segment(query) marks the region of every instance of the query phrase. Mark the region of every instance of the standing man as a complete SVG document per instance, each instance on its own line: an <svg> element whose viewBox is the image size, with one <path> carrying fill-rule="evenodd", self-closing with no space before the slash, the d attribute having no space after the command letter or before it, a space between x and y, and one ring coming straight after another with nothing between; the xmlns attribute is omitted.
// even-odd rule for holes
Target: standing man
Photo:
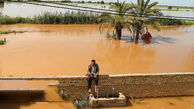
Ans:
<svg viewBox="0 0 194 109"><path fill-rule="evenodd" d="M92 80L95 80L95 92L97 92L98 78L99 72L99 68L98 64L96 64L95 60L91 60L91 63L88 67L88 85L89 93L91 93L91 88Z"/></svg>

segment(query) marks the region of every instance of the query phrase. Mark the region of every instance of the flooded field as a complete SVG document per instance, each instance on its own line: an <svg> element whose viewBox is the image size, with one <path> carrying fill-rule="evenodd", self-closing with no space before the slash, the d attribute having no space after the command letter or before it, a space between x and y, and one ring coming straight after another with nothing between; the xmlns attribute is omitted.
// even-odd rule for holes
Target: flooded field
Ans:
<svg viewBox="0 0 194 109"><path fill-rule="evenodd" d="M11 17L32 17L48 12L53 13L57 13L55 12L59 13L72 12L72 10L66 9L55 8L51 7L39 6L30 4L20 3L5 3L3 7L0 8L0 12L1 12L5 15L7 15ZM100 8L109 9L110 6L106 5L98 5L82 4L73 4L76 6L91 7ZM51 4L48 3L47 5L57 6L64 7L68 7L66 6ZM77 8L75 7L74 7L75 9ZM78 11L73 11L76 12ZM78 7L77 9L79 9ZM22 10L22 14L21 12Z"/></svg>
<svg viewBox="0 0 194 109"><path fill-rule="evenodd" d="M100 74L119 74L142 73L157 73L180 72L194 72L194 26L162 26L160 32L150 29L150 31L153 37L150 41L146 41L140 40L135 43L130 40L130 35L128 31L124 29L121 41L106 39L106 32L100 33L98 29L98 25L48 25L16 24L14 25L0 25L0 32L11 31L24 31L20 33L1 34L0 38L6 38L8 42L4 45L0 45L0 76L44 76L77 75L85 75L91 59L95 59L100 67ZM26 81L0 81L0 89L17 88L40 88L44 89L44 95L37 98L33 98L29 97L23 93L23 97L15 96L19 93L13 92L16 95L10 99L3 99L1 96L2 92L0 90L0 109L76 109L70 101L62 99L58 96L56 86L48 85L57 83L57 81ZM129 99L127 107L110 108L113 109L194 109L194 96L184 96L180 97L145 98L143 101L134 103ZM6 3L0 6L0 12L11 17L32 17L47 12L55 13L56 12L60 13L71 12L71 10L31 5L22 3ZM194 17L194 9L186 9L168 10L167 7L159 7L165 15L180 16ZM106 5L88 4L74 4L77 5L87 7L92 7L110 9L110 6ZM109 108L99 108L102 109L111 109ZM3 95L7 96L7 92ZM191 4L183 2L186 4Z"/></svg>
<svg viewBox="0 0 194 109"><path fill-rule="evenodd" d="M100 34L98 30L98 25L42 25L20 24L15 25L1 25L1 31L7 31L11 30L20 31L26 31L23 33L18 33L4 34L0 36L1 38L6 37L8 42L4 45L0 45L0 76L29 76L74 75L85 75L86 73L87 67L91 59L95 59L100 66L100 74L116 74L139 73L175 72L194 72L194 26L169 26L161 27L161 31L159 32L149 29L153 36L153 37L148 43L141 40L136 44L131 42L129 36L130 34L125 30L121 41L110 40L106 38L106 32ZM44 100L31 101L25 102L15 102L5 101L0 103L0 109L40 109L44 108L49 109L76 109L71 102L66 100L62 100L57 94L57 89L53 86L48 86L49 83L55 83L58 81L0 81L0 88L45 88L45 96ZM114 109L189 109L194 109L194 96L189 96L187 97L177 97L155 98L147 98L139 103L130 104L126 107L120 108L111 108ZM104 109L108 108L100 108Z"/></svg>
<svg viewBox="0 0 194 109"><path fill-rule="evenodd" d="M6 37L8 41L5 45L0 46L0 76L29 76L74 75L85 75L89 64L91 59L95 59L100 67L100 74L117 74L140 73L174 72L194 72L194 26L180 26L162 27L162 29L159 33L150 29L153 36L150 42L145 42L140 40L138 44L132 43L128 37L129 33L126 31L124 31L124 35L121 41L110 40L106 38L106 34L105 32L101 34L98 30L98 25L40 25L20 24L15 25L1 25L1 31L7 31L11 30L22 31L28 31L26 32L13 34L15 33L1 35L2 38Z"/></svg>
<svg viewBox="0 0 194 109"><path fill-rule="evenodd" d="M11 17L18 17L16 16L23 17L33 17L41 14L47 12L56 13L54 12L63 13L70 11L70 12L73 10L65 9L55 8L51 7L39 6L30 4L18 3L5 3L3 7L0 7L0 12L1 12L5 15L7 15ZM175 11L173 11L167 10L167 7L163 8L164 7L158 7L160 10L161 8L164 15L177 16L181 17L185 16L190 17L194 17L194 10L192 9L182 9ZM109 5L95 4L72 4L75 5L86 7L93 7L103 9L110 9L110 7ZM55 6L57 5L51 4L46 4L49 5ZM60 5L60 7L66 7L68 6L64 6ZM76 8L75 6L74 8ZM75 12L77 12L76 10ZM166 10L163 10L164 9Z"/></svg>

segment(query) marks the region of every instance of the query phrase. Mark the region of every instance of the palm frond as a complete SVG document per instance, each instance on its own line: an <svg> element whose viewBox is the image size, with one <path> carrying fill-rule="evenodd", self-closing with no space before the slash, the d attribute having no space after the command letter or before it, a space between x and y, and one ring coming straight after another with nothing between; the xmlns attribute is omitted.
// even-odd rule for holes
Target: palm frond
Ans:
<svg viewBox="0 0 194 109"><path fill-rule="evenodd" d="M158 2L154 2L150 4L147 8L148 9L150 9L158 4Z"/></svg>
<svg viewBox="0 0 194 109"><path fill-rule="evenodd" d="M150 1L151 0L147 0L144 6L144 11L146 9Z"/></svg>

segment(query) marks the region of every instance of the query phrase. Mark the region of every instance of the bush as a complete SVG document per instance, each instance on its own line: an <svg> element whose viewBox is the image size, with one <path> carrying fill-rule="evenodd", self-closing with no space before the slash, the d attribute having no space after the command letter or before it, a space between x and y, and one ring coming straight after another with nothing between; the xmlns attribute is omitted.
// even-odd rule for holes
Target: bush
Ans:
<svg viewBox="0 0 194 109"><path fill-rule="evenodd" d="M168 9L171 10L172 8L172 6L168 6Z"/></svg>
<svg viewBox="0 0 194 109"><path fill-rule="evenodd" d="M88 95L85 95L81 100L77 100L73 103L76 108L77 109L83 108L87 108L88 106Z"/></svg>
<svg viewBox="0 0 194 109"><path fill-rule="evenodd" d="M6 38L2 39L0 39L0 45L4 45L6 42Z"/></svg>
<svg viewBox="0 0 194 109"><path fill-rule="evenodd" d="M187 21L174 19L160 19L159 21L161 25L191 25L194 23L191 21Z"/></svg>
<svg viewBox="0 0 194 109"><path fill-rule="evenodd" d="M69 0L64 0L60 2L68 3L71 3L73 1Z"/></svg>
<svg viewBox="0 0 194 109"><path fill-rule="evenodd" d="M62 99L68 98L70 96L68 94L63 91L65 90L59 90L57 91L59 95Z"/></svg>

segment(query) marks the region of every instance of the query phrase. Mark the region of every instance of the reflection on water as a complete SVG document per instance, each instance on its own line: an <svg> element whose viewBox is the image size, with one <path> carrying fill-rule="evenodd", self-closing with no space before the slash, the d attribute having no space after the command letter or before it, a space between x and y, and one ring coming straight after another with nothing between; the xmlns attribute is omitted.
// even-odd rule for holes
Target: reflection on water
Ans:
<svg viewBox="0 0 194 109"><path fill-rule="evenodd" d="M139 40L138 44L133 43L129 40L124 40L118 41L106 39L106 33L101 34L98 30L98 25L38 25L18 24L16 25L3 25L1 28L2 31L14 30L21 31L44 31L42 32L30 32L2 35L7 38L8 42L6 45L0 47L0 56L2 71L3 73L0 75L26 75L30 76L41 75L85 75L88 65L91 59L95 59L100 66L100 74L111 74L144 73L167 72L194 72L194 62L190 56L193 55L194 39L193 35L194 31L178 31L177 27L162 27L161 33L154 30L149 29L153 36L149 43ZM128 37L127 36L128 32L124 31L124 36ZM185 27L191 30L194 26L190 27ZM43 32L48 31L50 32Z"/></svg>

